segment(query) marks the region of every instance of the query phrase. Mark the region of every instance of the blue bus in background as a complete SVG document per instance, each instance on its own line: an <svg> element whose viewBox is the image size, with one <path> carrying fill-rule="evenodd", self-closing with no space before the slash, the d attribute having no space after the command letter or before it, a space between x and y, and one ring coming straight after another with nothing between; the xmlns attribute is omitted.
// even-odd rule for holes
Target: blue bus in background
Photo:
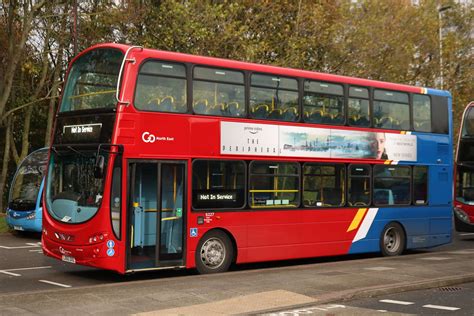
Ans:
<svg viewBox="0 0 474 316"><path fill-rule="evenodd" d="M44 179L48 156L48 148L42 148L33 152L22 161L14 176L10 189L8 202L7 215L7 224L13 229L17 231L22 231L41 232L42 226L42 194L44 186Z"/></svg>

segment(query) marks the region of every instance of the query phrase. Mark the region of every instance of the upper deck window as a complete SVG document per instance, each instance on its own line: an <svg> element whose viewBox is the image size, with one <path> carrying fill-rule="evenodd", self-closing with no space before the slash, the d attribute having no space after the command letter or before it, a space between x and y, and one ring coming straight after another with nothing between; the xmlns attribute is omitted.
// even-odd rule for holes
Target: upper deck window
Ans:
<svg viewBox="0 0 474 316"><path fill-rule="evenodd" d="M312 81L306 80L304 86L304 95L303 99L304 105L304 120L311 123L344 124L344 108L343 85L333 84L324 82Z"/></svg>
<svg viewBox="0 0 474 316"><path fill-rule="evenodd" d="M241 117L245 116L245 96L244 75L242 72L216 68L202 67L194 67L193 94L193 111L198 114L216 115L223 116Z"/></svg>
<svg viewBox="0 0 474 316"><path fill-rule="evenodd" d="M186 74L186 70L184 65L170 62L160 61L147 61L142 66L138 77L134 104L137 109L149 111L168 112L182 113L187 112Z"/></svg>
<svg viewBox="0 0 474 316"><path fill-rule="evenodd" d="M467 111L465 115L463 120L462 133L461 132L462 137L474 137L474 107L470 107Z"/></svg>
<svg viewBox="0 0 474 316"><path fill-rule="evenodd" d="M115 108L117 102L115 96L117 86L118 76L123 55L119 50L111 49L97 49L84 54L75 61L70 70L60 108L60 112L106 108Z"/></svg>
<svg viewBox="0 0 474 316"><path fill-rule="evenodd" d="M270 75L253 74L251 78L250 105L250 117L258 119L269 119L287 121L295 121L299 119L298 106L298 84L296 79L282 77Z"/></svg>
<svg viewBox="0 0 474 316"><path fill-rule="evenodd" d="M413 113L414 129L417 131L427 132L431 132L431 101L429 96L425 95L421 95L415 94L413 97Z"/></svg>
<svg viewBox="0 0 474 316"><path fill-rule="evenodd" d="M368 127L370 124L370 117L369 96L369 92L367 88L357 87L349 87L348 110L348 121L349 125L355 126Z"/></svg>
<svg viewBox="0 0 474 316"><path fill-rule="evenodd" d="M402 130L410 130L410 115L408 94L399 92L375 89L374 94L374 127L391 129Z"/></svg>

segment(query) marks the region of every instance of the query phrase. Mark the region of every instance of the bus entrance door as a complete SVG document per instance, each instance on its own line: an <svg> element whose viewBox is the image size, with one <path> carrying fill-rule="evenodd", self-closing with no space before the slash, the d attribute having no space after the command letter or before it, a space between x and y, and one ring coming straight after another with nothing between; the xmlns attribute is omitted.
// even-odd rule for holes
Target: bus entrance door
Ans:
<svg viewBox="0 0 474 316"><path fill-rule="evenodd" d="M185 200L185 171L186 164L182 162L163 162L159 161L147 162L131 162L129 166L131 183L129 190L130 205L128 214L129 224L129 231L128 270L136 270L183 265L184 232Z"/></svg>

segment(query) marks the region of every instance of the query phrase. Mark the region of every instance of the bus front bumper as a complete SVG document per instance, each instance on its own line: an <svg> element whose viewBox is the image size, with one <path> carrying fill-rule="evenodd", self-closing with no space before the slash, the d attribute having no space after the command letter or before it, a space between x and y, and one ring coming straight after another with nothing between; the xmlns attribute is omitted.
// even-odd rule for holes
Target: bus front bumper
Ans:
<svg viewBox="0 0 474 316"><path fill-rule="evenodd" d="M117 249L114 249L113 254L107 246L105 241L90 245L75 245L65 244L64 242L60 243L45 235L43 230L42 239L42 247L45 255L66 262L81 265L113 270L123 274L123 272L116 267L112 257L118 257Z"/></svg>
<svg viewBox="0 0 474 316"><path fill-rule="evenodd" d="M6 221L8 226L12 229L19 231L41 232L42 226L42 218L37 216L36 211L32 211L24 212L26 211L19 212L21 211L14 211L7 208L7 212Z"/></svg>

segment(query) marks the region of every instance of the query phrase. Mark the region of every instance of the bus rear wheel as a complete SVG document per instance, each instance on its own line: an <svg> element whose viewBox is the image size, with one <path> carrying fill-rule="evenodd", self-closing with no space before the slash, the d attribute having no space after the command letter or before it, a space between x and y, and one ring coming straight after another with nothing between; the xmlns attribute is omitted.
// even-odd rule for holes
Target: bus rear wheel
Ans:
<svg viewBox="0 0 474 316"><path fill-rule="evenodd" d="M384 256L397 256L403 253L405 249L406 237L403 229L401 225L397 223L393 222L386 225L382 233L381 238L381 251Z"/></svg>
<svg viewBox="0 0 474 316"><path fill-rule="evenodd" d="M199 273L204 274L224 272L228 270L232 262L233 254L234 250L231 242L227 234L219 230L214 230L205 234L198 243L197 249L195 257L196 263L196 267Z"/></svg>

